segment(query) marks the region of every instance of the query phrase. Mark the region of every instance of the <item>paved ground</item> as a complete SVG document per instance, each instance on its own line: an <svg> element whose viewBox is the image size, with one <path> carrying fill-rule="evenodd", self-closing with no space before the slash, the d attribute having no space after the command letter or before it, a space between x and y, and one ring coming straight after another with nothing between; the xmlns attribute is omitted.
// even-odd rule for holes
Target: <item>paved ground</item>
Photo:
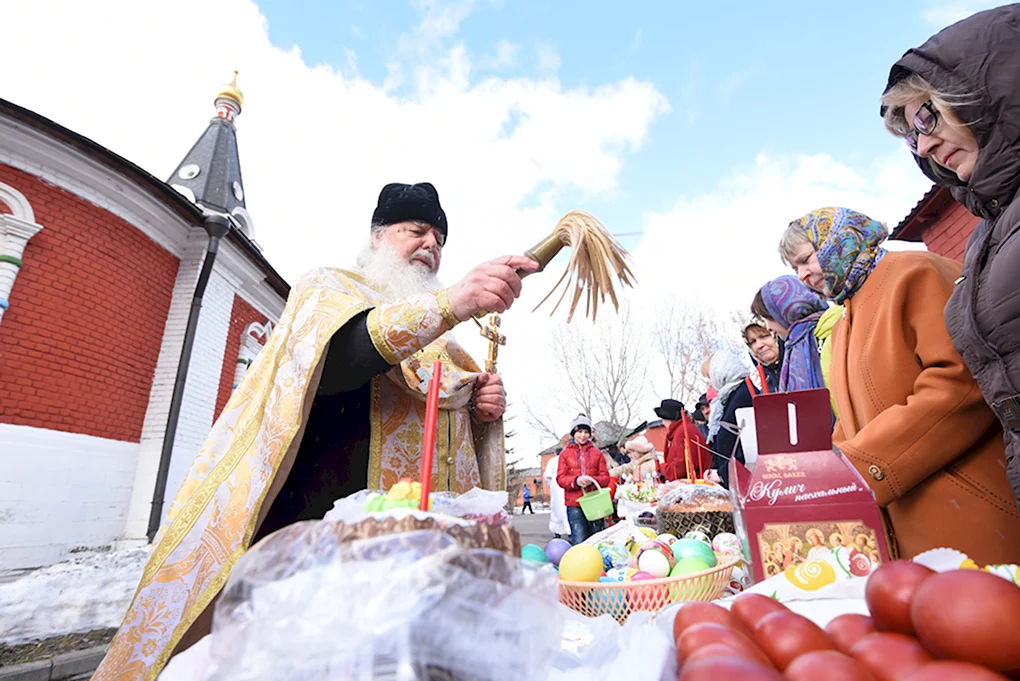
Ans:
<svg viewBox="0 0 1020 681"><path fill-rule="evenodd" d="M538 511L533 515L529 513L523 516L515 514L520 510L515 508L513 524L520 534L522 545L532 543L543 547L553 536L549 529L549 513L545 511Z"/></svg>

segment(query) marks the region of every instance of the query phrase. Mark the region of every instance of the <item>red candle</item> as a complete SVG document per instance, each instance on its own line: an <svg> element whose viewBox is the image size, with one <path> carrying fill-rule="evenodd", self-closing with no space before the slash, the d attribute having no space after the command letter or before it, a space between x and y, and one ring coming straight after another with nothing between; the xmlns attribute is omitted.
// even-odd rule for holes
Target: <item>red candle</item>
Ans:
<svg viewBox="0 0 1020 681"><path fill-rule="evenodd" d="M431 476L437 428L437 421L439 404L439 392L442 374L442 365L441 361L435 361L427 398L422 450L421 475L420 473L421 489L420 511L427 511L431 484Z"/></svg>

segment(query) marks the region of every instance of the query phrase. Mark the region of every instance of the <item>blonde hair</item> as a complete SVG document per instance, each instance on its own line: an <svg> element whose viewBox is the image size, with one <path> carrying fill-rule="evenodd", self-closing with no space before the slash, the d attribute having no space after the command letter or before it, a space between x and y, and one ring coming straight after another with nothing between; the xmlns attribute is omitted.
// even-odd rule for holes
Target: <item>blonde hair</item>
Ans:
<svg viewBox="0 0 1020 681"><path fill-rule="evenodd" d="M800 247L804 244L809 244L816 248L808 233L807 229L801 222L795 221L789 224L781 237L779 245L779 253L783 263L792 268L793 266L792 259Z"/></svg>
<svg viewBox="0 0 1020 681"><path fill-rule="evenodd" d="M882 96L883 114L885 126L889 132L898 137L905 138L913 132L914 128L912 121L906 121L905 108L908 104L930 100L946 124L955 127L968 127L977 121L965 122L955 113L957 108L976 102L978 98L973 93L957 94L944 90L937 89L921 76L911 73L889 88ZM943 168L936 163L930 163L931 172L940 180L959 180L953 171Z"/></svg>

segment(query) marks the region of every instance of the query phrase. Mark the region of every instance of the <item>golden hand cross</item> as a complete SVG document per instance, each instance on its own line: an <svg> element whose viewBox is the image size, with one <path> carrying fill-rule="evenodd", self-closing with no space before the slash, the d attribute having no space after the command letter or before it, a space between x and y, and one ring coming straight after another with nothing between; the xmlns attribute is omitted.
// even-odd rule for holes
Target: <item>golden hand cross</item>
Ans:
<svg viewBox="0 0 1020 681"><path fill-rule="evenodd" d="M498 314L493 314L489 316L489 326L483 326L479 321L475 320L479 327L481 336L489 340L489 349L486 364L486 372L491 373L496 373L497 367L498 349L500 345L506 345L507 340L505 335L499 333L499 328L502 320Z"/></svg>

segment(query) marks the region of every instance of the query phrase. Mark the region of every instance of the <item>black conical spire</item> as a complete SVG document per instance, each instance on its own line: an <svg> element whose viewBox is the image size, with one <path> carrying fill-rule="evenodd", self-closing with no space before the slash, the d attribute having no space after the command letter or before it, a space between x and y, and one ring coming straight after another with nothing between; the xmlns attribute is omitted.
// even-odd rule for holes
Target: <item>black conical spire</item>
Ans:
<svg viewBox="0 0 1020 681"><path fill-rule="evenodd" d="M236 84L237 74L235 70L234 80L217 94L215 99L216 113L205 131L185 156L167 182L195 203L212 211L233 214L238 207L246 217L244 187L241 172L234 120L241 112L243 97Z"/></svg>

